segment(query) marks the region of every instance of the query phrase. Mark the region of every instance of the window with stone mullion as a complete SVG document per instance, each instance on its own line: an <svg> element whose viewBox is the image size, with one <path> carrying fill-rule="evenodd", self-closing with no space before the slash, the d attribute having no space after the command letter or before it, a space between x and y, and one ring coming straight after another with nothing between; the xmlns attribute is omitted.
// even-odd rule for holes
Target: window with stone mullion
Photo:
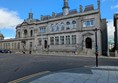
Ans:
<svg viewBox="0 0 118 83"><path fill-rule="evenodd" d="M76 44L76 35L72 35L72 44Z"/></svg>
<svg viewBox="0 0 118 83"><path fill-rule="evenodd" d="M66 36L66 44L69 45L70 43L70 36Z"/></svg>
<svg viewBox="0 0 118 83"><path fill-rule="evenodd" d="M54 45L54 37L50 37L50 45Z"/></svg>
<svg viewBox="0 0 118 83"><path fill-rule="evenodd" d="M60 36L60 44L63 45L64 45L64 36Z"/></svg>
<svg viewBox="0 0 118 83"><path fill-rule="evenodd" d="M59 45L59 37L55 37L55 45Z"/></svg>

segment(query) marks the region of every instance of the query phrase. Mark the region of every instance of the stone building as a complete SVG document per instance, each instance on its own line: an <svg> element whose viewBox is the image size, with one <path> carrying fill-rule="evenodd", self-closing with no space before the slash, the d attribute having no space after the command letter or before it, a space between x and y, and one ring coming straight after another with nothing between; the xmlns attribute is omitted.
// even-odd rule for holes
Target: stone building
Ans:
<svg viewBox="0 0 118 83"><path fill-rule="evenodd" d="M114 36L114 44L115 52L115 56L118 56L118 14L114 14L114 25L115 29Z"/></svg>
<svg viewBox="0 0 118 83"><path fill-rule="evenodd" d="M45 16L41 15L40 21L39 19L35 19L33 18L33 14L34 13L30 12L28 18L24 20L24 22L16 26L16 37L15 39L3 40L0 41L2 49L8 49L10 48L5 48L5 43L9 43L13 44L12 50L14 50L18 52L22 52L29 53L27 52L38 53L43 53L41 52L50 53L72 53L90 55L94 55L96 46L95 48L96 43L95 38L95 32L97 32L97 44L98 48L97 48L99 55L103 54L107 55L107 49L108 51L107 44L107 38L106 39L102 37L107 37L107 32L106 20L101 18L100 11L100 0L97 0L97 5L98 7L96 8L95 9L93 5L89 5L85 7L85 9L84 10L81 4L78 12L76 9L70 10L69 9L69 4L68 0L64 0L64 4L62 8L63 12L59 13L52 12L52 16L49 15ZM106 47L102 47L104 41Z"/></svg>

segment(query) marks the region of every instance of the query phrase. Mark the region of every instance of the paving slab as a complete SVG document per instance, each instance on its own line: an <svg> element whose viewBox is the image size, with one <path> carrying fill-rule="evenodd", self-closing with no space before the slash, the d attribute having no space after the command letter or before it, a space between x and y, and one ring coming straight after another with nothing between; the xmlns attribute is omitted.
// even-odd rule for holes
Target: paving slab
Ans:
<svg viewBox="0 0 118 83"><path fill-rule="evenodd" d="M103 67L101 66L99 67L88 67L78 68L70 69L66 70L53 73L50 74L39 78L31 81L31 82L28 83L118 83L118 67L112 66L113 67L107 66L105 67L104 65Z"/></svg>

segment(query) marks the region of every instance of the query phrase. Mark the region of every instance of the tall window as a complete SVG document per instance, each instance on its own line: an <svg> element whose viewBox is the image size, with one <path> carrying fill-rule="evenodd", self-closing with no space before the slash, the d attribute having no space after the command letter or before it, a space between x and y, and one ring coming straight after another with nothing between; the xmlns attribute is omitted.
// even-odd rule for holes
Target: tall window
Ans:
<svg viewBox="0 0 118 83"><path fill-rule="evenodd" d="M24 37L27 37L28 32L26 31L28 30L24 30Z"/></svg>
<svg viewBox="0 0 118 83"><path fill-rule="evenodd" d="M70 22L67 22L66 25L66 29L69 30L70 28Z"/></svg>
<svg viewBox="0 0 118 83"><path fill-rule="evenodd" d="M54 37L50 37L50 45L54 45Z"/></svg>
<svg viewBox="0 0 118 83"><path fill-rule="evenodd" d="M45 33L46 31L46 27L40 27L40 33Z"/></svg>
<svg viewBox="0 0 118 83"><path fill-rule="evenodd" d="M20 43L18 43L18 49L20 49Z"/></svg>
<svg viewBox="0 0 118 83"><path fill-rule="evenodd" d="M72 20L73 28L77 28L77 25L75 19L73 22Z"/></svg>
<svg viewBox="0 0 118 83"><path fill-rule="evenodd" d="M27 35L27 30L24 30L24 35Z"/></svg>
<svg viewBox="0 0 118 83"><path fill-rule="evenodd" d="M32 42L30 42L30 50L32 47Z"/></svg>
<svg viewBox="0 0 118 83"><path fill-rule="evenodd" d="M39 45L42 45L42 41L43 40L39 39Z"/></svg>
<svg viewBox="0 0 118 83"><path fill-rule="evenodd" d="M83 23L83 27L90 27L94 26L94 19L92 19L90 20L84 21Z"/></svg>
<svg viewBox="0 0 118 83"><path fill-rule="evenodd" d="M55 37L55 45L59 45L59 37Z"/></svg>
<svg viewBox="0 0 118 83"><path fill-rule="evenodd" d="M61 26L61 30L64 30L64 23L62 21Z"/></svg>
<svg viewBox="0 0 118 83"><path fill-rule="evenodd" d="M12 43L12 47L14 47L14 43Z"/></svg>
<svg viewBox="0 0 118 83"><path fill-rule="evenodd" d="M14 49L16 49L16 43L14 43Z"/></svg>
<svg viewBox="0 0 118 83"><path fill-rule="evenodd" d="M33 30L30 31L30 35L32 38L33 34Z"/></svg>
<svg viewBox="0 0 118 83"><path fill-rule="evenodd" d="M76 44L76 35L72 35L72 44Z"/></svg>
<svg viewBox="0 0 118 83"><path fill-rule="evenodd" d="M54 32L54 26L55 25L51 24L51 32Z"/></svg>
<svg viewBox="0 0 118 83"><path fill-rule="evenodd" d="M64 36L60 36L60 44L63 45L64 43Z"/></svg>
<svg viewBox="0 0 118 83"><path fill-rule="evenodd" d="M59 26L57 22L56 26L56 30L58 33L59 29Z"/></svg>
<svg viewBox="0 0 118 83"><path fill-rule="evenodd" d="M70 36L66 36L66 43L67 45L70 44Z"/></svg>

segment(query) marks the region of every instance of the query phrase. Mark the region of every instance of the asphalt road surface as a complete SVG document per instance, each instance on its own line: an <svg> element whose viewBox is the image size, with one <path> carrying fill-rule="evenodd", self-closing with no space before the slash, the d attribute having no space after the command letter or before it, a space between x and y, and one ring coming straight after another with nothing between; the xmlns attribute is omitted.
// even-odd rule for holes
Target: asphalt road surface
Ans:
<svg viewBox="0 0 118 83"><path fill-rule="evenodd" d="M55 72L67 69L77 68L87 66L95 66L95 57L90 57L74 56L49 56L43 55L45 56L37 55L31 55L25 54L27 55L21 54L0 54L0 83L6 83L13 80L29 75L40 72L46 71ZM99 66L118 66L118 59L114 58L100 58L99 56Z"/></svg>

